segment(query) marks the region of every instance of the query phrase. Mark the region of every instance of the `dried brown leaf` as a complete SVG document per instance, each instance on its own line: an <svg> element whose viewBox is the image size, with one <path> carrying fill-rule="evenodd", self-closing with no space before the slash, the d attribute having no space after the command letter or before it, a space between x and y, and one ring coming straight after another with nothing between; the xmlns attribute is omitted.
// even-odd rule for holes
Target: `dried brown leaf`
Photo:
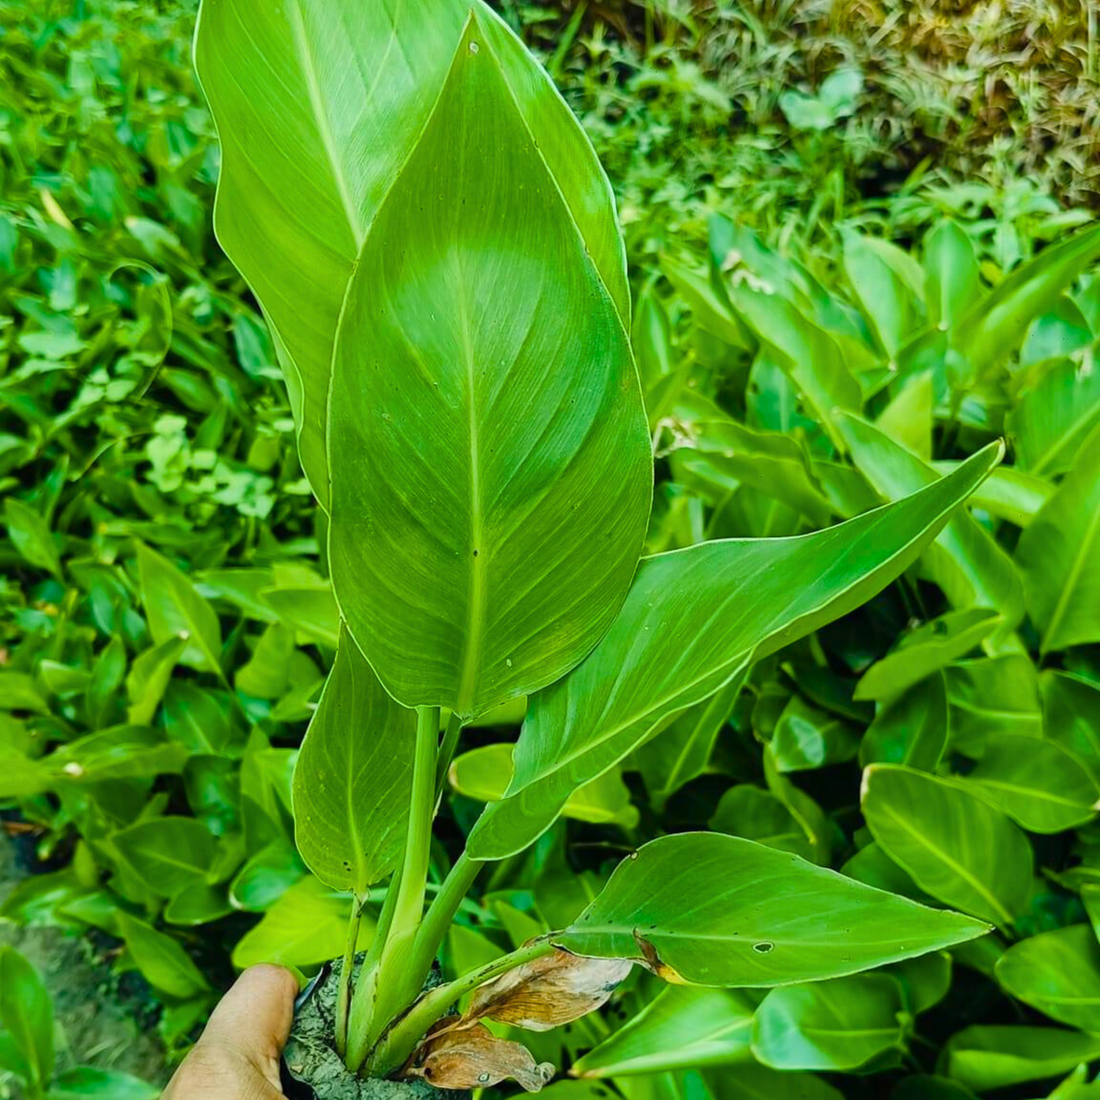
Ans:
<svg viewBox="0 0 1100 1100"><path fill-rule="evenodd" d="M467 1089L487 1087L507 1078L515 1079L527 1092L537 1092L553 1077L555 1070L551 1063L536 1063L530 1052L521 1044L494 1036L484 1024L473 1022L469 1026L444 1028L426 1039L414 1056L405 1076L419 1076L436 1088Z"/></svg>
<svg viewBox="0 0 1100 1100"><path fill-rule="evenodd" d="M544 1031L573 1021L602 1006L629 972L633 964L631 960L586 958L561 950L551 953L517 967L478 988L463 1018L464 1022L489 1019L536 1031Z"/></svg>

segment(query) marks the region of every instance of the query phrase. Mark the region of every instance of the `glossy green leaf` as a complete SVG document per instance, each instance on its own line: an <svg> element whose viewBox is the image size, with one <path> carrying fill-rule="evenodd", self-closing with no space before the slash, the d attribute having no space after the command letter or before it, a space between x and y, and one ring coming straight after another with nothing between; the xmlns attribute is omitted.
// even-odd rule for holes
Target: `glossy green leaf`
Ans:
<svg viewBox="0 0 1100 1100"><path fill-rule="evenodd" d="M1017 346L1034 318L1051 308L1062 293L1100 252L1100 227L1093 227L1079 232L1042 250L1036 258L1022 265L1006 277L985 300L966 313L952 333L952 342L961 353L974 364L978 375L999 363Z"/></svg>
<svg viewBox="0 0 1100 1100"><path fill-rule="evenodd" d="M866 731L860 746L859 758L862 765L877 763L906 765L919 770L934 771L945 751L949 735L949 712L944 675L935 673L927 679L881 705L873 721Z"/></svg>
<svg viewBox="0 0 1100 1100"><path fill-rule="evenodd" d="M660 811L668 798L687 783L703 774L707 769L713 749L727 721L743 685L741 677L736 677L709 698L687 709L656 736L639 747L634 758L643 777L651 804Z"/></svg>
<svg viewBox="0 0 1100 1100"><path fill-rule="evenodd" d="M782 1070L852 1070L903 1045L902 1000L898 984L886 974L861 974L826 982L789 986L771 991L760 1004L753 1023L752 1048L757 1059L765 1065Z"/></svg>
<svg viewBox="0 0 1100 1100"><path fill-rule="evenodd" d="M862 307L887 355L892 359L923 321L923 297L925 276L919 264L906 252L889 242L863 235L842 227L843 259L845 270Z"/></svg>
<svg viewBox="0 0 1100 1100"><path fill-rule="evenodd" d="M1033 857L1027 837L1003 814L957 783L903 767L875 764L864 770L862 810L875 840L928 893L943 902L1003 926L1009 926L1027 905L1031 890Z"/></svg>
<svg viewBox="0 0 1100 1100"><path fill-rule="evenodd" d="M966 776L968 786L1002 810L1029 831L1037 833L1057 833L1086 823L1096 816L1100 787L1084 766L1056 743L1010 733L990 733L985 740L981 757L975 766Z"/></svg>
<svg viewBox="0 0 1100 1100"><path fill-rule="evenodd" d="M963 510L951 519L921 562L930 577L942 588L952 606L958 609L980 607L995 610L1005 619L1003 631L1012 630L1024 615L1024 602L1022 586L1011 559L986 530ZM894 500L933 482L937 476L926 463L885 436L874 426L852 415L842 415L837 419L851 450L853 460L884 499Z"/></svg>
<svg viewBox="0 0 1100 1100"><path fill-rule="evenodd" d="M287 626L278 623L269 625L257 641L250 659L237 670L233 681L237 691L253 698L271 700L281 698L288 689L289 665L295 649L295 632Z"/></svg>
<svg viewBox="0 0 1100 1100"><path fill-rule="evenodd" d="M200 885L187 886L176 896L170 900L163 913L164 920L169 924L184 927L193 927L211 923L231 914L234 910L228 899L224 886Z"/></svg>
<svg viewBox="0 0 1100 1100"><path fill-rule="evenodd" d="M929 321L934 324L952 325L969 310L974 309L984 293L981 285L979 267L973 244L967 233L956 223L946 219L936 225L924 238L924 263Z"/></svg>
<svg viewBox="0 0 1100 1100"><path fill-rule="evenodd" d="M119 930L138 969L154 988L169 997L182 1000L194 997L209 990L209 985L190 957L177 941L121 910L117 917Z"/></svg>
<svg viewBox="0 0 1100 1100"><path fill-rule="evenodd" d="M341 955L345 947L351 898L327 887L313 876L308 876L285 892L270 908L264 916L237 944L232 953L233 966L242 969L258 963L272 963L296 967L315 966ZM365 911L360 929L358 947L365 950L373 935L373 920L369 911Z"/></svg>
<svg viewBox="0 0 1100 1100"><path fill-rule="evenodd" d="M165 817L138 823L115 834L112 839L115 846L148 888L162 897L171 898L190 886L201 886L214 860L216 842L207 828L196 819L184 817Z"/></svg>
<svg viewBox="0 0 1100 1100"><path fill-rule="evenodd" d="M258 850L244 864L231 883L229 893L230 899L235 908L253 912L264 912L282 897L285 893L306 876L306 869L295 846L285 837L279 837Z"/></svg>
<svg viewBox="0 0 1100 1100"><path fill-rule="evenodd" d="M9 946L0 947L0 1023L12 1038L28 1068L30 1081L40 1086L48 1082L53 1073L55 1056L53 1007L49 994L37 973L25 957Z"/></svg>
<svg viewBox="0 0 1100 1100"><path fill-rule="evenodd" d="M943 1055L944 1069L948 1076L979 1092L1052 1077L1073 1070L1078 1064L1100 1058L1100 1037L1057 1028L1018 1026L973 1026L957 1033L949 1040Z"/></svg>
<svg viewBox="0 0 1100 1100"><path fill-rule="evenodd" d="M969 610L950 612L931 621L902 636L893 651L870 667L861 678L855 689L855 699L890 700L896 698L949 664L973 650L999 625L1000 620L995 611L982 608L974 608Z"/></svg>
<svg viewBox="0 0 1100 1100"><path fill-rule="evenodd" d="M216 673L221 677L220 656L222 642L220 625L216 614L208 602L199 595L190 579L167 559L140 543L137 552L139 577L142 599L154 643L161 644L183 636L189 642L179 658L181 663Z"/></svg>
<svg viewBox="0 0 1100 1100"><path fill-rule="evenodd" d="M12 496L7 496L4 502L4 518L8 536L22 557L33 566L43 569L60 578L62 574L61 558L55 538L46 519L25 503Z"/></svg>
<svg viewBox="0 0 1100 1100"><path fill-rule="evenodd" d="M516 770L506 798L490 807L472 832L468 851L476 859L499 858L522 849L550 825L572 790L602 773L684 710L728 683L749 664L855 608L903 571L998 459L1000 448L995 446L972 459L972 465L909 498L813 535L786 539L717 541L643 560L623 610L594 652L567 678L534 696L514 755Z"/></svg>
<svg viewBox="0 0 1100 1100"><path fill-rule="evenodd" d="M331 469L330 558L334 588L349 630L391 694L407 705L441 705L467 718L553 682L575 665L603 635L626 594L644 538L652 485L650 440L627 335L566 205L512 97L483 18L468 25L440 98L399 179L371 226L349 287L333 360L330 445L347 457ZM532 260L554 254L553 267Z"/></svg>
<svg viewBox="0 0 1100 1100"><path fill-rule="evenodd" d="M711 830L751 840L783 851L787 851L812 860L813 850L805 831L785 805L771 793L749 784L738 784L725 792L708 824Z"/></svg>
<svg viewBox="0 0 1100 1100"><path fill-rule="evenodd" d="M950 711L950 731L952 747L977 756L989 732L1008 732L1037 737L1042 736L1042 717L1040 712L1038 676L1034 663L1025 654L1009 654L1002 657L964 661L953 664L944 670Z"/></svg>
<svg viewBox="0 0 1100 1100"><path fill-rule="evenodd" d="M845 762L856 757L859 747L858 731L848 723L815 707L796 695L791 698L780 715L770 740L771 749L778 771L783 773L817 768Z"/></svg>
<svg viewBox="0 0 1100 1100"><path fill-rule="evenodd" d="M462 754L453 761L449 770L449 782L457 792L478 801L493 802L502 798L512 776L512 744L496 743L477 748ZM631 805L630 793L617 769L612 769L573 792L562 811L564 817L599 824L621 824L631 828L638 823L638 810Z"/></svg>
<svg viewBox="0 0 1100 1100"><path fill-rule="evenodd" d="M1100 684L1073 674L1053 669L1046 669L1039 678L1042 705L1043 735L1072 754L1089 769L1094 778L1100 781Z"/></svg>
<svg viewBox="0 0 1100 1100"><path fill-rule="evenodd" d="M132 725L147 725L151 723L176 665L188 643L188 639L177 636L147 650L134 659L126 679L126 691L129 702L127 721Z"/></svg>
<svg viewBox="0 0 1100 1100"><path fill-rule="evenodd" d="M1063 473L1073 466L1085 441L1100 419L1100 371L1079 364L1071 359L1059 359L1052 363L1035 383L1021 394L1011 413L1007 426L1015 448L1018 466L1034 474L1049 476Z"/></svg>
<svg viewBox="0 0 1100 1100"><path fill-rule="evenodd" d="M717 1079L717 1095L724 1100L843 1100L841 1093L822 1079L808 1073L784 1073L757 1065L739 1065L724 1071L712 1072L708 1075Z"/></svg>
<svg viewBox="0 0 1100 1100"><path fill-rule="evenodd" d="M1007 992L1056 1020L1092 1033L1100 1032L1100 948L1091 924L1078 924L1033 936L1011 946L996 964L996 977Z"/></svg>
<svg viewBox="0 0 1100 1100"><path fill-rule="evenodd" d="M663 990L638 1014L575 1063L569 1072L574 1076L588 1078L607 1078L680 1069L751 1062L750 1044L756 1000L741 992L693 987L669 986Z"/></svg>
<svg viewBox="0 0 1100 1100"><path fill-rule="evenodd" d="M82 1066L64 1071L54 1080L48 1094L48 1100L91 1100L95 1098L102 1100L156 1100L160 1093L159 1088L129 1074L116 1071L88 1066Z"/></svg>
<svg viewBox="0 0 1100 1100"><path fill-rule="evenodd" d="M1068 473L1058 489L1020 537L1015 556L1023 580L1029 614L1042 635L1042 653L1064 649L1068 646L1100 641L1100 574L1092 566L1100 549L1100 432L1094 432L1082 447L1075 467Z"/></svg>
<svg viewBox="0 0 1100 1100"><path fill-rule="evenodd" d="M368 887L392 873L403 851L408 822L417 714L392 700L353 642L345 633L317 709L307 731L295 769L293 794L296 844L309 869L327 886L363 897Z"/></svg>
<svg viewBox="0 0 1100 1100"><path fill-rule="evenodd" d="M455 0L419 0L414 6L388 2L346 8L302 0L285 7L250 0L210 0L202 7L195 43L196 66L218 127L223 163L215 208L215 226L222 245L249 282L266 315L281 355L297 419L303 466L323 504L328 502L326 406L333 349L342 303L362 245L394 183L422 142L471 5ZM501 59L513 111L539 134L540 158L576 222L578 234L625 322L629 321L629 292L610 188L583 133L546 76L502 22L483 3L474 4L486 46Z"/></svg>
<svg viewBox="0 0 1100 1100"><path fill-rule="evenodd" d="M712 833L685 833L653 840L620 864L601 893L570 928L555 936L555 942L580 955L648 959L667 980L699 985L761 987L840 976L972 939L987 930L982 923L955 913L933 910L904 899L875 890L789 854L741 839Z"/></svg>

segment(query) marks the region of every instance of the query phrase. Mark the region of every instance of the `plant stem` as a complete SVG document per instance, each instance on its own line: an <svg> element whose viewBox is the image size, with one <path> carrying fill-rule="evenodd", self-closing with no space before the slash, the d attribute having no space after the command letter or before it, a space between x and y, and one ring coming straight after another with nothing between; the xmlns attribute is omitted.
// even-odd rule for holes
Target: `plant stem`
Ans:
<svg viewBox="0 0 1100 1100"><path fill-rule="evenodd" d="M367 1068L372 1076L385 1076L396 1071L406 1062L422 1038L436 1021L443 1017L449 1009L460 997L495 977L525 963L551 953L556 949L548 935L528 943L514 951L424 994L413 1006L384 1036L373 1053Z"/></svg>
<svg viewBox="0 0 1100 1100"><path fill-rule="evenodd" d="M436 782L436 797L440 796L447 780L447 775L463 726L462 720L456 713L452 712L449 717L442 743L439 749L438 756Z"/></svg>
<svg viewBox="0 0 1100 1100"><path fill-rule="evenodd" d="M445 939L454 918L484 864L470 859L464 850L446 877L423 919L416 938L414 952L417 969L423 970L422 981L426 977Z"/></svg>
<svg viewBox="0 0 1100 1100"><path fill-rule="evenodd" d="M349 920L348 934L338 992L336 1011L336 1047L339 1054L344 1055L347 1044L348 1015L350 1006L352 983L352 975L362 917L363 900L358 897L353 899L351 916Z"/></svg>
<svg viewBox="0 0 1100 1100"><path fill-rule="evenodd" d="M432 826L436 802L436 769L438 753L440 711L438 707L419 707L408 832L400 876L396 886L391 881L390 892L394 898L388 927L380 927L376 940L378 962L359 981L351 1008L345 1062L352 1071L358 1070L391 1018L414 998L420 987L408 988L409 978L408 962L417 930L422 920L429 863Z"/></svg>

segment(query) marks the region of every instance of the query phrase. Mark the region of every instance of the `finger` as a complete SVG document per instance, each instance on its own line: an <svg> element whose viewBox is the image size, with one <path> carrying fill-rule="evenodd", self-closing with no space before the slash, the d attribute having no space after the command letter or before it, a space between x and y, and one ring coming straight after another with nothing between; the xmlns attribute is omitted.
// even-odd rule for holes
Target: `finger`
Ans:
<svg viewBox="0 0 1100 1100"><path fill-rule="evenodd" d="M298 990L298 981L291 972L281 967L270 965L257 965L244 972L213 1012L199 1044L207 1043L234 1050L278 1083L278 1063L293 1021L294 1000Z"/></svg>

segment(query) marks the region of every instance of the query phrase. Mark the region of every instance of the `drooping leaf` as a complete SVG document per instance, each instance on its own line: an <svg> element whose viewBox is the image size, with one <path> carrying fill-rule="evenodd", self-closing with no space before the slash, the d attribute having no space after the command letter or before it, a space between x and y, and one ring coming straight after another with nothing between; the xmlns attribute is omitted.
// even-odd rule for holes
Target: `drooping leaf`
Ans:
<svg viewBox="0 0 1100 1100"><path fill-rule="evenodd" d="M607 1078L716 1065L743 1064L751 1061L750 1042L756 999L744 992L668 985L638 1014L575 1063L569 1073L584 1078Z"/></svg>
<svg viewBox="0 0 1100 1100"><path fill-rule="evenodd" d="M996 975L1003 988L1012 995L1054 1019L1090 1033L1100 1032L1100 948L1091 924L1082 923L1038 934L1011 946L996 964Z"/></svg>
<svg viewBox="0 0 1100 1100"><path fill-rule="evenodd" d="M576 664L605 632L626 594L643 541L653 485L650 441L627 335L556 184L515 105L482 17L469 22L422 138L371 226L351 280L333 360L330 442L346 458L331 470L330 559L335 593L350 632L390 693L407 705L443 705L467 719L555 681ZM554 254L553 267L532 260Z"/></svg>
<svg viewBox="0 0 1100 1100"><path fill-rule="evenodd" d="M644 559L622 611L593 653L567 678L534 696L514 755L516 771L506 798L488 808L471 834L468 850L474 859L500 858L524 848L554 820L572 790L602 773L683 711L725 685L751 663L855 608L904 570L999 457L999 446L975 456L967 467L907 499L812 535L786 539L718 541Z"/></svg>
<svg viewBox="0 0 1100 1100"><path fill-rule="evenodd" d="M1091 565L1100 547L1100 431L1095 431L1083 445L1075 465L1029 527L1021 535L1015 556L1023 581L1029 614L1041 633L1043 654L1079 644L1100 641L1100 575Z"/></svg>
<svg viewBox="0 0 1100 1100"><path fill-rule="evenodd" d="M363 896L368 887L393 871L403 849L408 820L417 713L399 705L387 694L352 639L345 632L319 704L305 736L295 770L293 791L296 844L308 867L329 887Z"/></svg>
<svg viewBox="0 0 1100 1100"><path fill-rule="evenodd" d="M180 662L221 675L220 656L222 642L220 625L216 614L208 602L199 595L190 579L167 559L139 543L137 554L142 598L154 643L159 645L182 636L189 642L179 658Z"/></svg>
<svg viewBox="0 0 1100 1100"><path fill-rule="evenodd" d="M469 1021L486 1019L534 1031L544 1031L569 1023L601 1007L630 972L634 963L628 960L583 958L564 951L556 951L512 969L476 989L458 1027Z"/></svg>
<svg viewBox="0 0 1100 1100"><path fill-rule="evenodd" d="M342 302L358 254L384 200L419 143L448 71L471 5L457 0L423 0L415 5L387 2L345 8L303 0L279 7L250 0L209 0L201 10L195 45L195 63L219 131L223 163L215 208L215 227L223 247L248 280L265 313L286 374L297 421L303 466L323 506L328 502L326 406L333 349ZM515 112L540 135L540 155L575 220L581 238L626 325L629 320L629 295L610 187L582 131L553 86L508 28L483 3L474 4L487 47L499 57Z"/></svg>
<svg viewBox="0 0 1100 1100"><path fill-rule="evenodd" d="M28 1069L30 1082L40 1088L50 1080L54 1068L54 1018L51 998L40 977L25 957L10 946L0 947L0 1023L10 1036Z"/></svg>
<svg viewBox="0 0 1100 1100"><path fill-rule="evenodd" d="M513 1079L527 1092L538 1092L552 1078L555 1071L552 1063L538 1063L522 1044L495 1037L484 1024L457 1030L442 1027L438 1035L430 1035L413 1055L412 1066L404 1072L408 1076L419 1077L440 1089L469 1089L487 1087L506 1079Z"/></svg>
<svg viewBox="0 0 1100 1100"><path fill-rule="evenodd" d="M957 783L904 767L875 764L864 770L862 810L875 840L928 893L943 902L1003 926L1009 926L1027 905L1031 889L1033 858L1028 838L1003 814Z"/></svg>
<svg viewBox="0 0 1100 1100"><path fill-rule="evenodd" d="M999 808L1031 833L1057 833L1086 823L1096 816L1100 787L1084 766L1054 742L1008 733L989 733L984 742L981 758L966 777L968 786Z"/></svg>
<svg viewBox="0 0 1100 1100"><path fill-rule="evenodd" d="M752 1047L755 1057L765 1065L782 1070L853 1070L890 1051L903 1049L902 1003L899 985L884 973L848 976L827 982L788 986L771 991L761 1003L754 1018Z"/></svg>
<svg viewBox="0 0 1100 1100"><path fill-rule="evenodd" d="M714 986L764 987L841 976L983 935L985 925L959 914L937 911L863 885L791 855L749 841L713 833L685 833L653 840L620 864L601 893L572 926L555 936L555 942L577 954L635 959L646 963L668 981Z"/></svg>

